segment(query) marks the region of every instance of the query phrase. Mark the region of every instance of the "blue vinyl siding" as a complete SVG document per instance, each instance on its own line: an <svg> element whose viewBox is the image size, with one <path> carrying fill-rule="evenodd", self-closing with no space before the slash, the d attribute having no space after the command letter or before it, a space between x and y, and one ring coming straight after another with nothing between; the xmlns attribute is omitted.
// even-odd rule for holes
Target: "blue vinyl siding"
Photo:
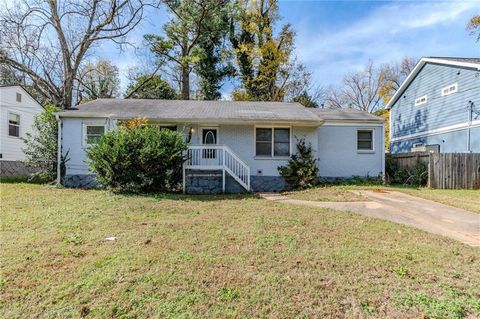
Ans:
<svg viewBox="0 0 480 319"><path fill-rule="evenodd" d="M459 153L466 152L468 148L467 137L468 131L466 128L461 130L427 136L417 137L400 141L392 142L390 150L392 154L409 152L415 143L422 143L425 145L439 145L441 153ZM471 128L471 150L475 153L480 153L480 127Z"/></svg>
<svg viewBox="0 0 480 319"><path fill-rule="evenodd" d="M410 135L439 129L468 122L469 114L467 107L469 101L473 101L477 109L480 109L480 72L472 69L437 64L427 63L403 94L393 105L391 109L391 119L392 153L409 152L412 144L418 142L424 142L428 144L441 144L441 152L448 152L452 149L456 152L466 152L466 129L455 134L447 134L443 137L439 134L428 138L424 136L398 141L394 139ZM458 83L458 91L446 96L442 96L441 88ZM415 99L425 95L428 99L427 103L415 107ZM472 130L472 143L480 139L479 130ZM480 120L480 116L474 114L472 120ZM456 145L447 145L451 143L459 143Z"/></svg>

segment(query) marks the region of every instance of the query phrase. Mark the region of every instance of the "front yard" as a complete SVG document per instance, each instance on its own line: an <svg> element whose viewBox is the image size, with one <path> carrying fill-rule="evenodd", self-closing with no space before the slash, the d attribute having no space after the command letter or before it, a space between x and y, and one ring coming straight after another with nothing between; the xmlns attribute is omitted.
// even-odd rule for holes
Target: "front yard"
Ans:
<svg viewBox="0 0 480 319"><path fill-rule="evenodd" d="M139 196L114 195L105 191L59 189L49 186L14 183L1 185L1 237L0 318L80 318L258 318L367 318L408 318L424 316L435 318L456 318L480 316L480 250L408 227L348 213L312 207L301 207L269 202L252 196L201 196L193 197L177 195ZM113 236L118 237L114 242L104 239Z"/></svg>

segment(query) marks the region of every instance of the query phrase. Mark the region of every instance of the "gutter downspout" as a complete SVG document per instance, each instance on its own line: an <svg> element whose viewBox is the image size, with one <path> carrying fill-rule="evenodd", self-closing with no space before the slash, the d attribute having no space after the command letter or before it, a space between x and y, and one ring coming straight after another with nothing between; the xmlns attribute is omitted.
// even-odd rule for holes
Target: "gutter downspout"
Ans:
<svg viewBox="0 0 480 319"><path fill-rule="evenodd" d="M386 175L385 168L386 164L385 161L386 157L385 138L385 122L383 122L382 125L382 151L383 149L382 156L382 178L383 184L386 184Z"/></svg>
<svg viewBox="0 0 480 319"><path fill-rule="evenodd" d="M56 183L57 185L61 185L61 169L62 149L62 142L61 144L62 138L62 123L58 113L55 116L57 120L58 129L57 144L57 178Z"/></svg>
<svg viewBox="0 0 480 319"><path fill-rule="evenodd" d="M467 139L467 149L468 153L472 153L471 146L471 127L473 108L473 103L472 101L468 101L469 104L467 108L468 110L468 120Z"/></svg>

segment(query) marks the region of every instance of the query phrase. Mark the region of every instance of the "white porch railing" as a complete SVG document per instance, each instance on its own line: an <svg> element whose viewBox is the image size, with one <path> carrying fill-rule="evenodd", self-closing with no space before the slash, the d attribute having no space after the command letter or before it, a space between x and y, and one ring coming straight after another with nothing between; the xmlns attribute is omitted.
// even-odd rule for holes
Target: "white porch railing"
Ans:
<svg viewBox="0 0 480 319"><path fill-rule="evenodd" d="M238 157L228 146L222 145L192 145L188 146L187 155L187 160L183 169L211 170L222 170L223 176L223 191L225 191L225 171L229 174L241 185L248 191L250 191L250 167ZM184 173L184 189L185 187L185 171Z"/></svg>

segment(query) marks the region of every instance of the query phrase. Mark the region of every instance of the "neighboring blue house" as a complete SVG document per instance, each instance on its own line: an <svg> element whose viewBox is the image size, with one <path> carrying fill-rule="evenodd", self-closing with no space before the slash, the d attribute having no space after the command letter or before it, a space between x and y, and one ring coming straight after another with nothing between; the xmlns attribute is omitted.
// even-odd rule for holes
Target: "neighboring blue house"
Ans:
<svg viewBox="0 0 480 319"><path fill-rule="evenodd" d="M463 152L469 152L480 153L480 58L453 58L427 57L421 59L393 97L386 107L390 110L390 152L394 154L415 151L436 151L444 153Z"/></svg>

